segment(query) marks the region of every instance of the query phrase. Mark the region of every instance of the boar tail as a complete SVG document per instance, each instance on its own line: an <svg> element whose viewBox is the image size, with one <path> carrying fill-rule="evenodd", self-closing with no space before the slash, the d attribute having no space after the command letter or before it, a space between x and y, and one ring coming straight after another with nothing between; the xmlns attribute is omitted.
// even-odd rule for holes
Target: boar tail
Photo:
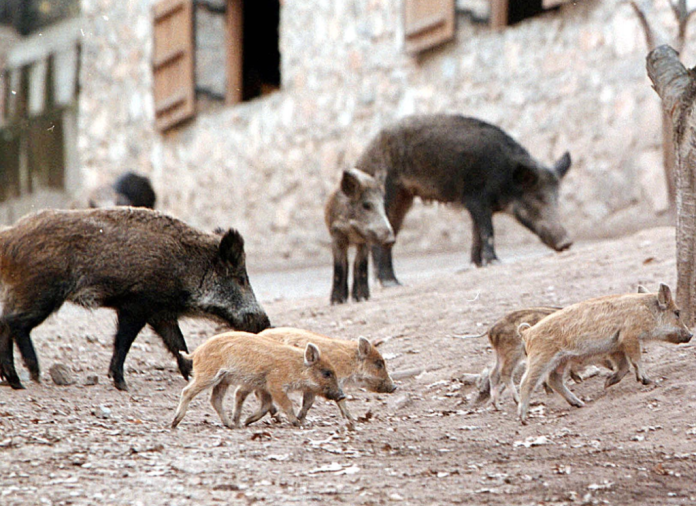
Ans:
<svg viewBox="0 0 696 506"><path fill-rule="evenodd" d="M191 354L187 353L182 350L180 350L179 353L183 358L189 361L192 361L193 359L193 354Z"/></svg>

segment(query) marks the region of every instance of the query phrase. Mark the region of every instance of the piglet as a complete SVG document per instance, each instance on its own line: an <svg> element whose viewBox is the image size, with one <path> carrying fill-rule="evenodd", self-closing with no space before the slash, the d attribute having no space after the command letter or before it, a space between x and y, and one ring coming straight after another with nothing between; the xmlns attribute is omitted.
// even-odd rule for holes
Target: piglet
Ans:
<svg viewBox="0 0 696 506"><path fill-rule="evenodd" d="M193 378L184 389L172 425L173 429L181 422L192 399L207 389L212 388L211 403L225 426L231 428L239 427L243 402L249 393L256 391L260 394L262 403L258 411L246 420L246 425L261 418L270 408L273 403L277 404L293 425L298 426L302 423L294 413L293 404L288 395L289 391L300 391L314 395L321 395L338 403L346 397L338 383L335 371L329 360L325 359L315 344L309 342L303 350L244 332L228 332L210 338L191 354L181 353L184 358L193 362ZM237 385L234 414L231 422L223 409L223 400L229 385Z"/></svg>

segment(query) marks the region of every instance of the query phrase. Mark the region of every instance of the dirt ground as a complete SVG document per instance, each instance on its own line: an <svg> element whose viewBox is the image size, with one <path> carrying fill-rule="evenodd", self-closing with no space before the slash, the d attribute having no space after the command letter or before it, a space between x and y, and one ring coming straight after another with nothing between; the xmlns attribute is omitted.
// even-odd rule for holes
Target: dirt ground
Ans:
<svg viewBox="0 0 696 506"><path fill-rule="evenodd" d="M108 310L90 312L68 305L33 333L43 372L43 383L34 385L25 378L26 391L0 387L0 504L97 504L101 505L268 504L535 504L665 504L696 504L696 344L649 343L645 347L646 370L657 382L649 387L637 383L631 374L611 389L603 391L604 372L570 388L588 403L583 409L571 408L559 396L537 391L529 425L522 427L515 417L515 405L507 394L501 411L473 404L474 388L460 381L464 374L478 372L493 360L487 339L462 339L454 336L481 332L507 311L531 305L565 305L595 296L634 291L639 283L655 291L660 281L676 286L674 229L658 227L621 239L581 245L561 254L549 252L483 269L454 270L384 291L374 287L370 302L330 307L327 296L276 300L264 304L274 324L300 327L342 338L384 339L380 348L392 373L406 373L395 393L378 395L350 389L349 408L361 420L354 432L344 430L336 405L318 399L303 429L264 420L241 430L224 429L204 394L196 398L176 431L168 429L184 382L158 338L148 332L139 337L125 364L129 393L115 390L106 376L115 318ZM189 320L182 325L191 349L216 331L212 323ZM79 382L70 386L54 386L47 372L56 361L70 366ZM99 378L97 385L85 385L94 374Z"/></svg>

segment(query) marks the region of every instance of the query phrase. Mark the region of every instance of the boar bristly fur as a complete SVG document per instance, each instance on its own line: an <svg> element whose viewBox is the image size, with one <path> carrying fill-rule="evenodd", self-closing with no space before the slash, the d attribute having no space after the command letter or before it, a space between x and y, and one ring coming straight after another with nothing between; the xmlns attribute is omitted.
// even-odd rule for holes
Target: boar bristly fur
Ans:
<svg viewBox="0 0 696 506"><path fill-rule="evenodd" d="M190 355L184 354L185 358L193 361L193 378L184 389L172 425L173 429L181 422L192 399L203 391L212 388L211 403L225 426L231 428L239 427L243 402L249 393L256 391L261 394L262 403L258 411L247 419L247 424L257 420L269 411L274 402L280 407L292 424L297 426L302 423L294 413L293 404L287 394L292 391L310 392L338 402L346 398L338 383L335 371L330 361L323 357L318 347L312 343L308 343L303 350L245 332L228 332L210 338ZM230 385L237 385L233 418L229 419L223 408L223 399Z"/></svg>
<svg viewBox="0 0 696 506"><path fill-rule="evenodd" d="M609 296L592 299L569 306L546 317L532 327L521 331L527 354L527 369L521 381L518 414L522 423L526 423L531 394L542 379L547 378L548 385L565 398L568 403L577 407L585 405L565 386L563 374L567 365L594 356L609 355L616 366L614 374L607 379L606 386L610 386L621 380L629 370L629 362L634 367L636 379L644 384L652 382L644 371L641 359L641 341L658 340L674 343L687 343L693 335L680 318L680 314L667 285L661 284L658 293L637 293Z"/></svg>
<svg viewBox="0 0 696 506"><path fill-rule="evenodd" d="M118 321L109 373L116 387L123 390L127 388L123 375L124 361L133 341L144 326L149 325L163 340L168 350L175 356L182 375L187 378L191 367L178 353L187 349L178 321L181 316L213 317L237 329L257 332L271 325L268 318L256 299L247 276L242 235L232 229L221 235L199 231L172 217L149 209L123 207L117 208L65 211L47 210L22 218L16 225L0 232L0 296L3 306L0 322L0 377L5 377L13 388L22 388L13 364L12 343L16 343L33 380L39 381L39 366L29 332L67 301L89 308L108 307L116 310Z"/></svg>

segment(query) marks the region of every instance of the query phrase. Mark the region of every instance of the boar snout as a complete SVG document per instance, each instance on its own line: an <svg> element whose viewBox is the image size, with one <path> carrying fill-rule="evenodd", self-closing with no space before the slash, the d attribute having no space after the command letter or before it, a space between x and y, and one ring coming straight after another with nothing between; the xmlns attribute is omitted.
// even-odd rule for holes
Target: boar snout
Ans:
<svg viewBox="0 0 696 506"><path fill-rule="evenodd" d="M346 398L346 397L343 391L339 388L338 390L333 390L329 391L326 395L327 399L332 400L337 402L341 401Z"/></svg>
<svg viewBox="0 0 696 506"><path fill-rule="evenodd" d="M397 386L390 380L386 381L384 381L379 384L375 390L375 392L380 393L393 393L397 388Z"/></svg>
<svg viewBox="0 0 696 506"><path fill-rule="evenodd" d="M247 312L242 314L234 325L235 329L248 332L255 333L263 331L271 326L269 318L265 312Z"/></svg>
<svg viewBox="0 0 696 506"><path fill-rule="evenodd" d="M567 250L572 246L573 242L564 228L558 225L555 226L551 225L541 224L536 232L544 244L559 252Z"/></svg>
<svg viewBox="0 0 696 506"><path fill-rule="evenodd" d="M559 242L552 246L556 251L564 251L568 249L572 246L573 242L567 235L566 237L559 241Z"/></svg>

